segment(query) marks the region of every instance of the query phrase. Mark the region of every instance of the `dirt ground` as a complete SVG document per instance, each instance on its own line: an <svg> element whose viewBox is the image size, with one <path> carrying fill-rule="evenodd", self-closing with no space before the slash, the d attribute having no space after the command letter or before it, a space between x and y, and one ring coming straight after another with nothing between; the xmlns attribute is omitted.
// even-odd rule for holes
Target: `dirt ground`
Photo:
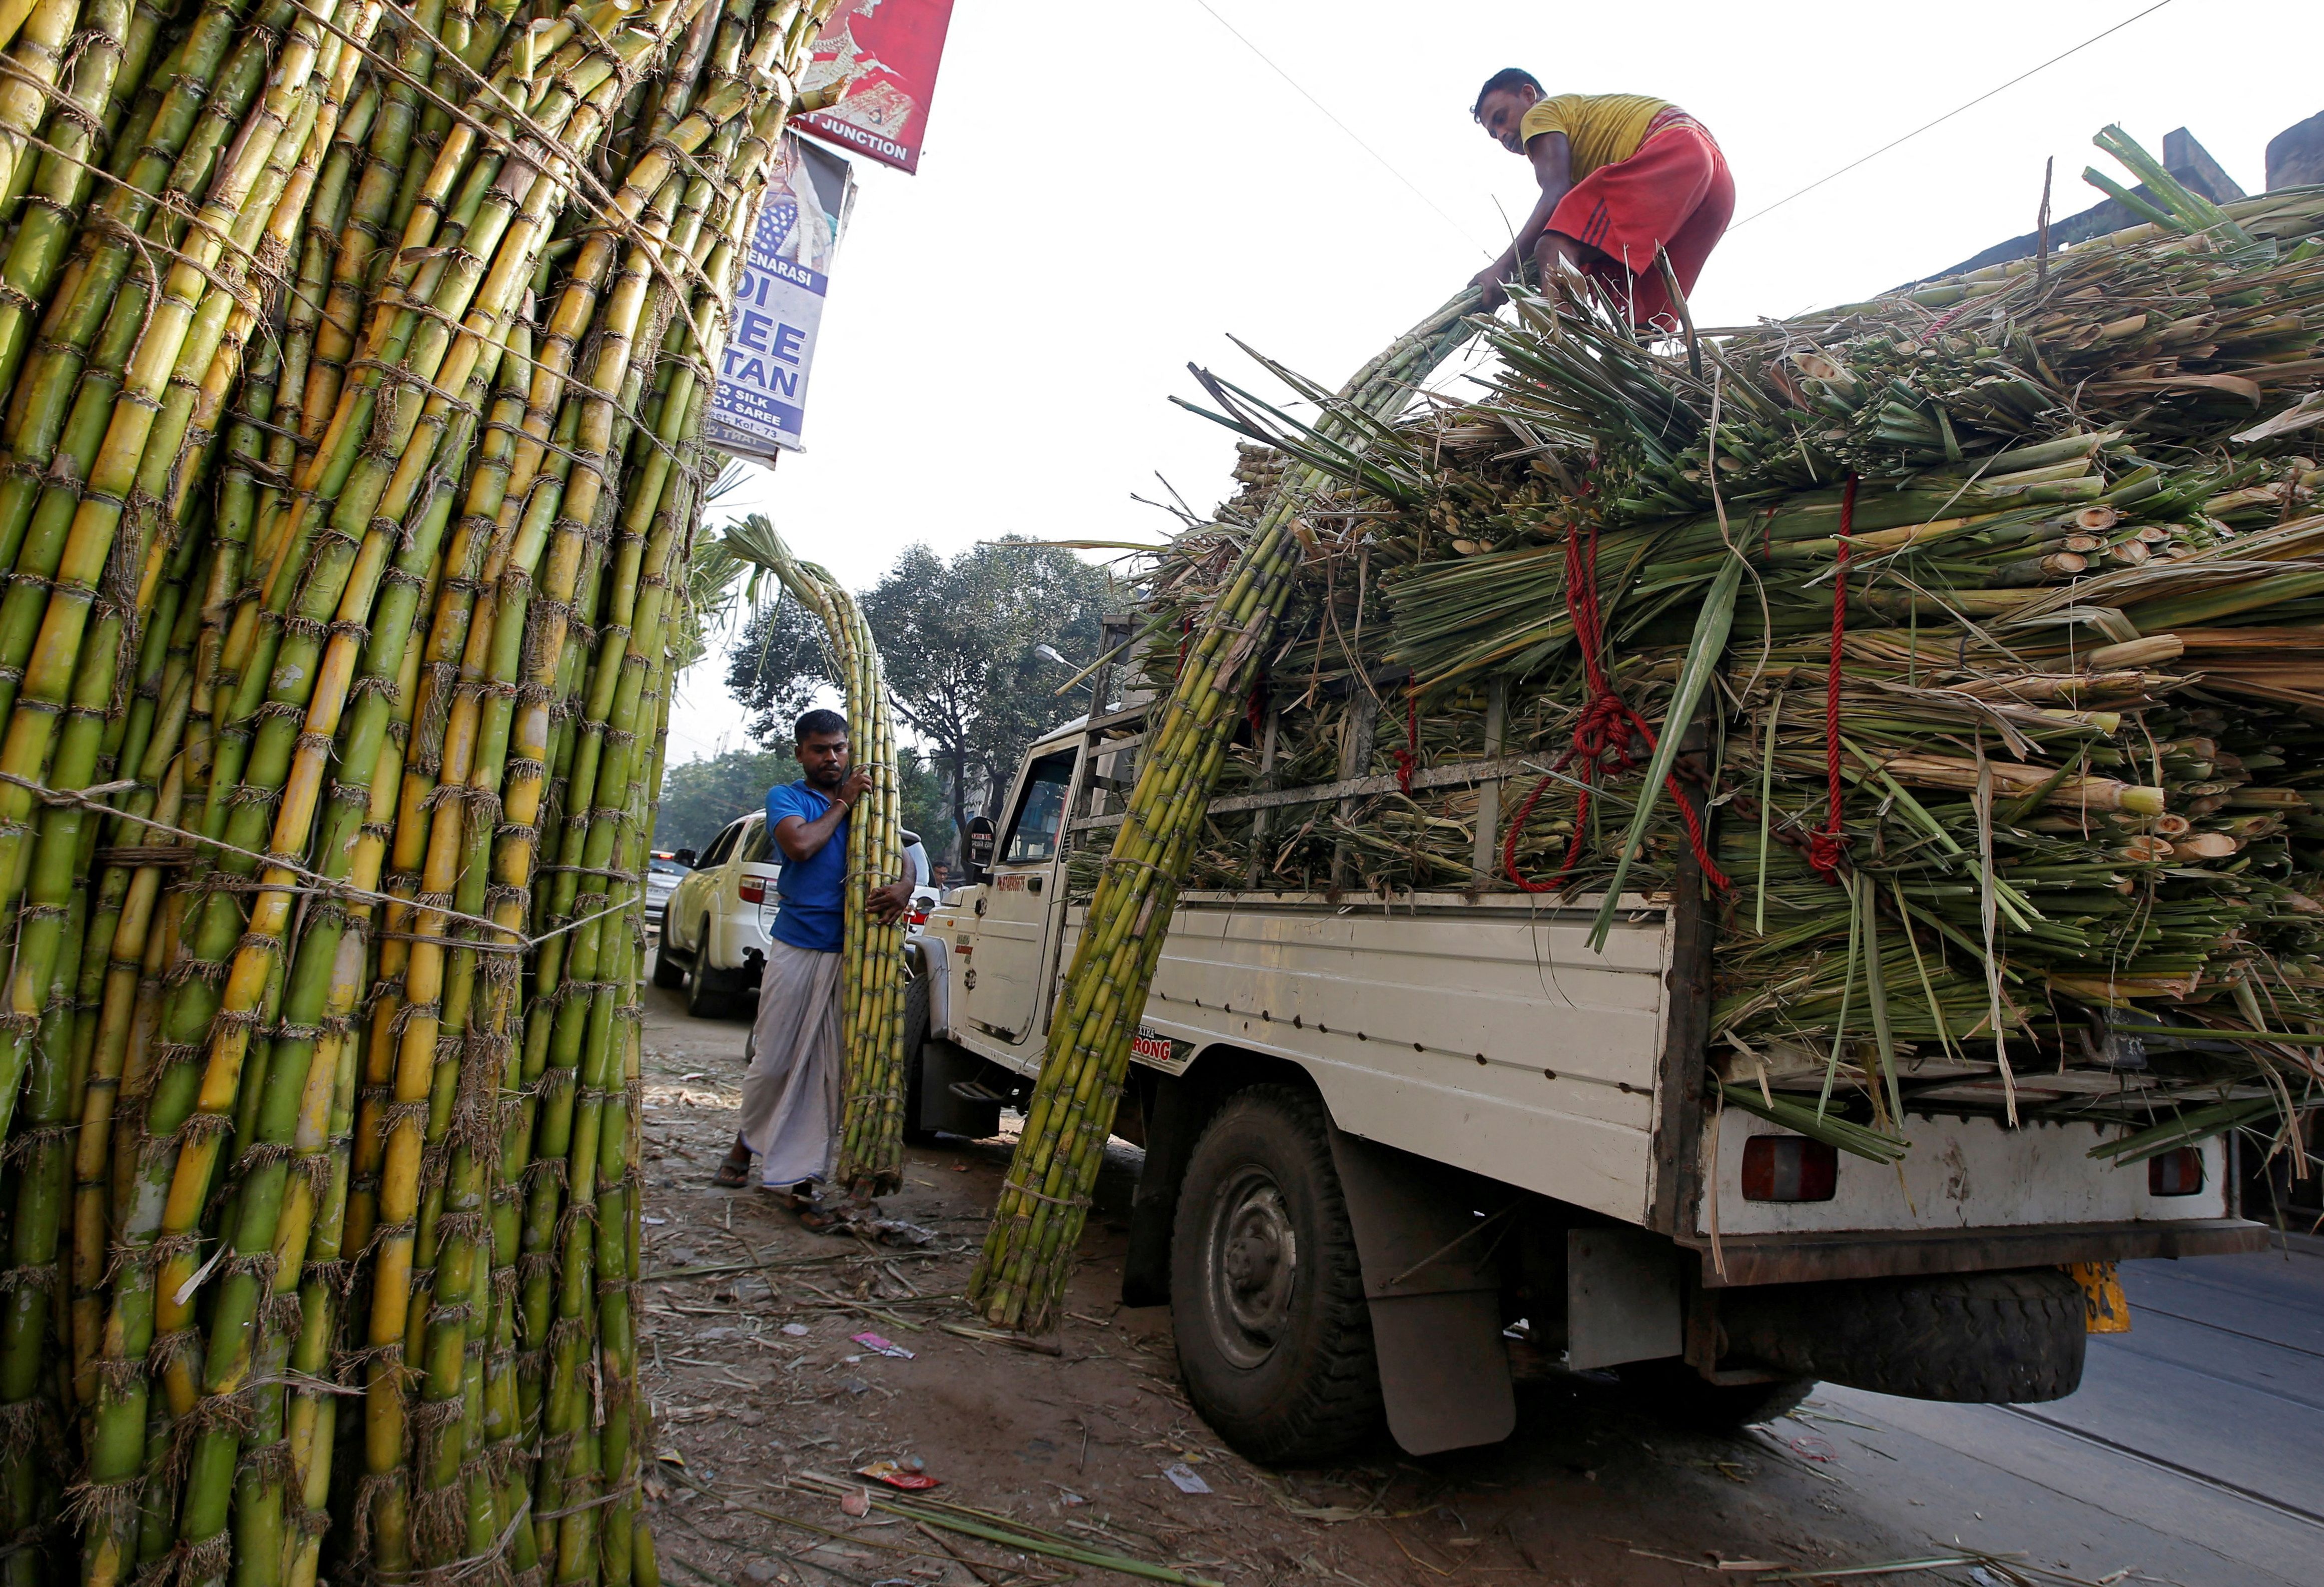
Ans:
<svg viewBox="0 0 2324 1587"><path fill-rule="evenodd" d="M1098 1583L1138 1579L882 1511L878 1501L953 1506L935 1514L971 1527L1011 1529L1249 1587L1319 1582L1690 1584L1755 1578L1740 1562L1834 1569L1927 1550L1850 1506L1849 1465L1864 1463L1848 1422L1813 1401L1797 1416L1735 1437L1706 1437L1665 1426L1626 1400L1609 1379L1544 1369L1524 1372L1519 1384L1519 1427L1501 1446L1426 1459L1406 1458L1386 1443L1356 1462L1331 1469L1270 1471L1228 1452L1188 1406L1177 1384L1167 1308L1124 1308L1120 1266L1137 1154L1119 1145L1101 1186L1056 1357L970 1335L973 1320L959 1301L1004 1172L1012 1139L946 1142L910 1152L905 1186L884 1209L932 1234L918 1250L816 1233L757 1190L722 1192L708 1184L734 1131L746 1027L743 1020L690 1020L675 993L650 992L645 1028L645 1229L641 1361L657 1424L649 1509L667 1582L1013 1587L1079 1579ZM868 1514L848 1513L867 1462L918 1461L942 1485L919 1496L875 1491ZM1191 1470L1210 1490L1187 1494L1165 1470ZM912 1353L880 1354L853 1337L870 1332Z"/></svg>

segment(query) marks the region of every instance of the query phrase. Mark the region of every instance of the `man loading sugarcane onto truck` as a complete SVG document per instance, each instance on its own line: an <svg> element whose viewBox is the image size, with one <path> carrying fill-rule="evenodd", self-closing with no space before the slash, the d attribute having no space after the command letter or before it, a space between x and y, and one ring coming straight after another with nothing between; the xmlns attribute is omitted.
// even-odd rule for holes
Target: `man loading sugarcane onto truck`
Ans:
<svg viewBox="0 0 2324 1587"><path fill-rule="evenodd" d="M1543 291L1555 294L1577 275L1601 285L1635 325L1676 331L1686 316L1685 300L1732 217L1736 194L1723 155L1709 133L1677 106L1639 95L1547 95L1533 75L1513 67L1496 73L1481 88L1471 115L1498 142L1532 162L1542 195L1505 253L1475 279L1489 309L1498 307L1529 264Z"/></svg>

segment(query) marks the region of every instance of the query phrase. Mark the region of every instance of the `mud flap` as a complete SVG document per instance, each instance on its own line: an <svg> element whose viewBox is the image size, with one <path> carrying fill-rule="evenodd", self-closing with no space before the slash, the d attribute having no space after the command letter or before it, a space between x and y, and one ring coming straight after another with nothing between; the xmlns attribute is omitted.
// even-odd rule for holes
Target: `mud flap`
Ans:
<svg viewBox="0 0 2324 1587"><path fill-rule="evenodd" d="M998 1067L948 1041L930 1038L921 1047L918 1104L910 1122L917 1130L948 1132L975 1139L990 1137L999 1130L1000 1103L964 1093L954 1087L972 1087Z"/></svg>
<svg viewBox="0 0 2324 1587"><path fill-rule="evenodd" d="M1458 1169L1344 1133L1335 1127L1330 1132L1332 1149L1360 1257L1388 1427L1401 1449L1415 1455L1499 1442L1515 1429L1515 1405L1500 1312L1501 1280L1495 1254L1510 1192Z"/></svg>

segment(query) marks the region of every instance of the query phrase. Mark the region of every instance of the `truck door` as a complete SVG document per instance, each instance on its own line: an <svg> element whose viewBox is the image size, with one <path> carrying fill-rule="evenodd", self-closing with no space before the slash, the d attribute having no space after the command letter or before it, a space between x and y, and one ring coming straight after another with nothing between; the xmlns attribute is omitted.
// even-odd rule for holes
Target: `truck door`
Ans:
<svg viewBox="0 0 2324 1587"><path fill-rule="evenodd" d="M966 1018L985 1031L1014 1045L1027 1041L1036 1023L1041 985L1052 936L1062 915L1063 891L1055 867L1077 751L1068 748L1034 760L1021 780L1009 820L998 835L974 943L973 986L964 978L954 993Z"/></svg>

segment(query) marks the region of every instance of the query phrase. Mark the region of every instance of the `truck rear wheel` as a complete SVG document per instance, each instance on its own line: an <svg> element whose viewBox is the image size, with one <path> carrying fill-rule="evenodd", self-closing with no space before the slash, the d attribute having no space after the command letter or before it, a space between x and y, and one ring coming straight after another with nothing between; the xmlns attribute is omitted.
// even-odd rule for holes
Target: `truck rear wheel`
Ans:
<svg viewBox="0 0 2324 1587"><path fill-rule="evenodd" d="M1271 1462L1310 1462L1336 1456L1370 1435L1382 1416L1378 1371L1358 1253L1330 1149L1327 1121L1314 1098L1286 1085L1259 1085L1234 1093L1208 1122L1190 1156L1176 1209L1171 1250L1173 1325L1181 1370L1193 1405L1226 1442L1251 1459Z"/></svg>
<svg viewBox="0 0 2324 1587"><path fill-rule="evenodd" d="M1784 1372L1909 1398L1969 1403L2030 1403L2061 1398L2079 1388L2086 1351L2085 1303L2075 1279L2059 1269L2030 1269L1887 1279L1795 1285L1728 1291L1719 1308L1729 1354Z"/></svg>

